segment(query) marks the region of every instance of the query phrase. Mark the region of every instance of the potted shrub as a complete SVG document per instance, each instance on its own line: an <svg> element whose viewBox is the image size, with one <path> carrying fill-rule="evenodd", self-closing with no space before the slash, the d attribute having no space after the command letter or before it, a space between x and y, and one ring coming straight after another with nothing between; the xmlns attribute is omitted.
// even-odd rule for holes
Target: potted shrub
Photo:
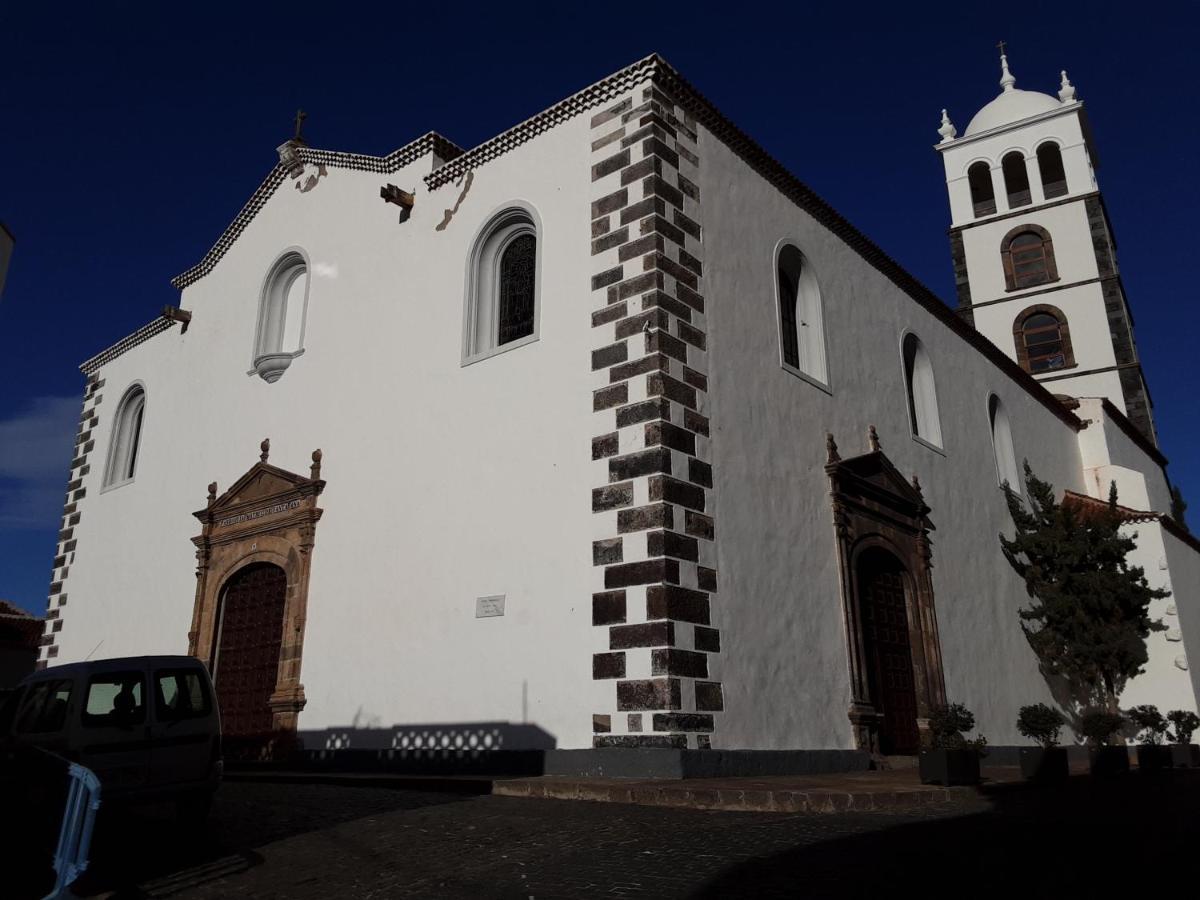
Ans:
<svg viewBox="0 0 1200 900"><path fill-rule="evenodd" d="M976 784L980 781L979 761L985 750L986 738L981 736L971 739L965 738L964 733L975 729L974 715L961 704L950 704L934 709L930 717L930 729L932 736L932 748L920 751L919 766L921 782L945 785L961 785Z"/></svg>
<svg viewBox="0 0 1200 900"><path fill-rule="evenodd" d="M1162 744L1167 730L1167 721L1155 705L1139 705L1128 710L1126 714L1128 720L1137 730L1137 739L1141 742L1137 749L1138 768L1142 772L1157 772L1171 767L1171 750Z"/></svg>
<svg viewBox="0 0 1200 900"><path fill-rule="evenodd" d="M1167 735L1171 743L1170 749L1173 767L1183 767L1200 768L1200 746L1191 743L1192 734L1200 725L1200 716L1191 711L1181 710L1172 710L1165 717L1172 729Z"/></svg>
<svg viewBox="0 0 1200 900"><path fill-rule="evenodd" d="M1126 746L1114 746L1109 743L1115 734L1123 727L1124 719L1120 714L1100 709L1093 709L1084 712L1081 718L1080 731L1089 742L1090 770L1092 775L1101 776L1109 776L1129 772L1128 752Z"/></svg>
<svg viewBox="0 0 1200 900"><path fill-rule="evenodd" d="M1066 749L1058 746L1059 732L1065 723L1065 717L1056 709L1042 703L1021 707L1017 721L1017 727L1020 734L1039 743L1039 747L1022 747L1019 752L1022 777L1030 780L1047 781L1065 780L1069 775L1069 761Z"/></svg>

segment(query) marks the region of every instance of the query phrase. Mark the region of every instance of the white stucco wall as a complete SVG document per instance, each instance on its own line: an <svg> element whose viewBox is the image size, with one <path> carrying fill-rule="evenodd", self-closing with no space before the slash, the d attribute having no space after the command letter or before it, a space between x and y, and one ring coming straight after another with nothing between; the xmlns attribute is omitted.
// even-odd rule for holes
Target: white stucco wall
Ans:
<svg viewBox="0 0 1200 900"><path fill-rule="evenodd" d="M1090 424L1078 434L1086 488L1090 496L1107 500L1110 484L1115 481L1118 492L1118 502L1123 506L1138 510L1169 513L1171 506L1170 487L1165 472L1104 410L1101 399L1094 397L1083 397L1076 415Z"/></svg>
<svg viewBox="0 0 1200 900"><path fill-rule="evenodd" d="M1162 536L1163 545L1168 563L1173 597L1167 601L1168 609L1163 621L1170 628L1178 628L1182 636L1182 642L1168 642L1168 652L1172 664L1177 666L1180 657L1187 666L1186 673L1191 681L1193 709L1200 711L1200 552L1192 545L1164 530ZM1171 616L1169 610L1173 605L1176 615Z"/></svg>
<svg viewBox="0 0 1200 900"><path fill-rule="evenodd" d="M987 410L988 393L999 395L1011 418L1017 460L1028 457L1036 472L1060 488L1083 489L1076 434L1015 382L754 173L732 152L702 128L700 153L704 207L719 589L713 613L721 630L726 709L714 745L724 747L850 747L848 667L825 463L824 434L832 431L845 458L866 451L867 425L876 424L884 450L903 473L917 473L932 511L934 581L948 695L975 710L982 731L995 743L1018 743L1015 722L1018 706L1051 698L1016 618L1025 587L1002 557L996 534L1013 530L996 477ZM772 252L781 237L794 239L815 269L822 291L832 395L781 368ZM907 328L919 335L933 361L945 451L931 449L911 437L902 377L900 338Z"/></svg>
<svg viewBox="0 0 1200 900"><path fill-rule="evenodd" d="M1200 554L1165 531L1157 521L1126 526L1122 530L1135 538L1137 546L1127 559L1130 565L1142 567L1150 587L1172 591L1169 597L1152 601L1149 608L1150 618L1166 626L1167 630L1154 632L1146 640L1148 659L1142 674L1130 681L1120 695L1119 702L1122 709L1142 704L1154 704L1163 712L1174 709L1197 710L1197 697L1192 674L1176 665L1176 659L1187 656L1181 624L1185 616L1190 623L1200 617L1200 564ZM1190 636L1188 646L1195 648L1200 637L1199 633ZM1168 555L1167 545L1172 545L1172 554Z"/></svg>
<svg viewBox="0 0 1200 900"><path fill-rule="evenodd" d="M195 588L192 538L210 479L224 489L256 462L260 439L272 438L271 463L304 473L314 447L324 449L324 514L316 533L302 676L308 699L300 730L331 726L526 720L548 731L559 746L590 746L590 712L576 694L591 682L589 444L592 435L589 376L590 322L580 302L588 268L588 125L580 116L478 169L447 230L434 230L462 190L450 183L431 195L420 189L410 221L397 224L398 209L379 200L380 184L419 185L430 158L387 177L334 168L307 194L285 182L211 273L184 291L180 304L195 314L186 336L174 328L107 365L96 457L104 459L115 405L131 380L145 382L148 403L136 481L102 494L97 464L88 477L58 661L95 656L185 651ZM478 229L502 204L525 200L540 217L540 341L466 367L461 366L465 259ZM304 352L275 385L248 374L260 288L270 265L288 247L302 247L313 263ZM476 596L507 594L504 617L475 619Z"/></svg>

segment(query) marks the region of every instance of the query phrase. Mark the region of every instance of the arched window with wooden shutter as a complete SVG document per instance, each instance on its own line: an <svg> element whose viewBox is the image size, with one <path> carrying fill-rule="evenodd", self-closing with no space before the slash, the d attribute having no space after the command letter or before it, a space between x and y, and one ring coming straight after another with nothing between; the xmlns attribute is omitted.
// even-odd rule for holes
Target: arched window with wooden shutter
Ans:
<svg viewBox="0 0 1200 900"><path fill-rule="evenodd" d="M1046 304L1040 304L1023 310L1016 318L1013 329L1018 362L1027 371L1034 375L1076 366L1066 316L1056 307Z"/></svg>
<svg viewBox="0 0 1200 900"><path fill-rule="evenodd" d="M1023 224L1009 231L1001 242L1001 254L1007 291L1020 290L1059 280L1051 236L1045 228L1031 224Z"/></svg>

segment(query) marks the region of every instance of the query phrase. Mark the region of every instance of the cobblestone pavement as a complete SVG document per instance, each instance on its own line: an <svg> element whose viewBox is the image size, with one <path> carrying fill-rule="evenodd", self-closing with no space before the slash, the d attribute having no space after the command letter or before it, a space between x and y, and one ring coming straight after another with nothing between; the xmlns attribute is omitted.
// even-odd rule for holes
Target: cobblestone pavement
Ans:
<svg viewBox="0 0 1200 900"><path fill-rule="evenodd" d="M205 830L188 836L163 811L111 819L97 841L98 861L85 886L92 894L117 889L117 897L388 898L731 897L920 896L1075 896L1093 889L1110 896L1123 879L1136 875L1157 893L1171 891L1175 873L1186 875L1199 819L1200 781L1190 776L1156 779L1131 777L1116 785L1081 781L1065 789L1032 791L1015 789L960 803L893 812L822 814L738 813L490 796L475 797L326 785L226 784Z"/></svg>

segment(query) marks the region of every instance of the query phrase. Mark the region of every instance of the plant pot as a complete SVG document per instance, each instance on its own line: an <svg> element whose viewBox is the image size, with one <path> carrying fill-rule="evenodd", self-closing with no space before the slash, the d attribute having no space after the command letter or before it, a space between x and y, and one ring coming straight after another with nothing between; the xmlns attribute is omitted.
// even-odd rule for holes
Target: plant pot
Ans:
<svg viewBox="0 0 1200 900"><path fill-rule="evenodd" d="M952 785L970 785L980 783L979 754L976 750L954 749L921 750L919 757L919 767L921 782L927 784Z"/></svg>
<svg viewBox="0 0 1200 900"><path fill-rule="evenodd" d="M1108 777L1128 773L1130 768L1128 750L1123 746L1106 746L1089 749L1090 771L1093 776Z"/></svg>
<svg viewBox="0 0 1200 900"><path fill-rule="evenodd" d="M1173 768L1200 768L1200 745L1194 744L1186 745L1171 745L1169 749L1171 754L1171 764Z"/></svg>
<svg viewBox="0 0 1200 900"><path fill-rule="evenodd" d="M1149 773L1163 771L1172 767L1172 761L1171 746L1145 744L1137 747L1137 757L1139 771Z"/></svg>
<svg viewBox="0 0 1200 900"><path fill-rule="evenodd" d="M1062 747L1043 748L1039 747L1022 747L1019 752L1021 774L1026 779L1042 782L1065 781L1069 776L1069 762L1067 750Z"/></svg>

